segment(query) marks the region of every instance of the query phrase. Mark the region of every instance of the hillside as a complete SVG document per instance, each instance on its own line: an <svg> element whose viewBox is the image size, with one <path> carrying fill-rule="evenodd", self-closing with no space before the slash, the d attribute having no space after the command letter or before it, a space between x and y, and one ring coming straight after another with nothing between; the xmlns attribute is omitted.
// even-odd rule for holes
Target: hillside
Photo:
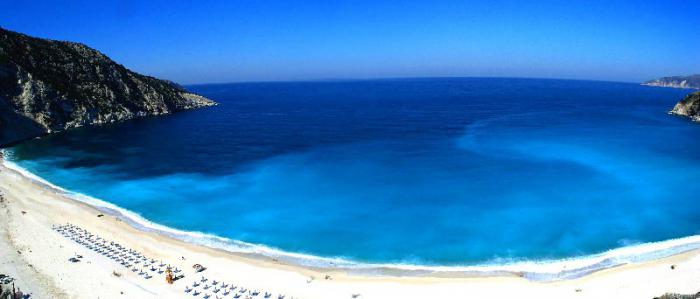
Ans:
<svg viewBox="0 0 700 299"><path fill-rule="evenodd" d="M162 115L184 110L214 105L213 101L187 91L174 83L139 74L131 71L98 51L79 43L50 40L32 37L0 28L0 146L7 145L26 139L76 127L122 121L138 117Z"/></svg>
<svg viewBox="0 0 700 299"><path fill-rule="evenodd" d="M685 76L677 76L665 77L649 81L642 83L642 85L664 87L681 88L685 88L700 89L700 73L695 75Z"/></svg>

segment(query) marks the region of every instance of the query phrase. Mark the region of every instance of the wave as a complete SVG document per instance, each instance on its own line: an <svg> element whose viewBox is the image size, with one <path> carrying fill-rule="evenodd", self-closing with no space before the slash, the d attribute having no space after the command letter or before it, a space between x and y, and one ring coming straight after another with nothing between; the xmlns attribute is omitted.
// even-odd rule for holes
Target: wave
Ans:
<svg viewBox="0 0 700 299"><path fill-rule="evenodd" d="M602 270L627 264L647 262L667 257L700 248L700 235L647 243L639 243L621 242L622 247L591 255L560 259L538 260L497 260L473 265L453 266L423 265L404 263L366 263L353 261L342 257L323 257L299 253L289 252L267 246L239 241L201 232L180 230L155 223L134 212L97 198L84 194L64 189L34 174L12 161L12 152L8 150L1 150L6 159L1 159L5 168L13 170L22 176L71 199L87 204L106 214L116 217L135 228L145 232L151 232L189 243L230 252L258 257L272 258L282 262L309 268L336 269L345 271L350 274L372 276L400 275L405 276L431 276L441 274L458 274L466 276L492 276L517 275L535 281L552 281L578 278Z"/></svg>

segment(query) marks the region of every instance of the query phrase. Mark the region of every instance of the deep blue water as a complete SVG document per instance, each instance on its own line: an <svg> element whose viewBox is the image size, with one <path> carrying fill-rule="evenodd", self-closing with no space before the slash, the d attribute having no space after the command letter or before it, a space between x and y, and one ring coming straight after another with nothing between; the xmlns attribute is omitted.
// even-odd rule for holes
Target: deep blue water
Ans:
<svg viewBox="0 0 700 299"><path fill-rule="evenodd" d="M203 232L289 251L359 261L443 265L468 265L500 260L545 259L579 256L635 243L656 241L697 234L700 229L700 125L666 113L688 90L656 88L622 83L521 79L475 79L461 78L325 82L257 83L193 86L189 88L219 102L219 106L158 118L142 119L119 124L74 130L27 142L14 148L13 158L21 166L61 187L100 198L135 212L152 221L183 230Z"/></svg>

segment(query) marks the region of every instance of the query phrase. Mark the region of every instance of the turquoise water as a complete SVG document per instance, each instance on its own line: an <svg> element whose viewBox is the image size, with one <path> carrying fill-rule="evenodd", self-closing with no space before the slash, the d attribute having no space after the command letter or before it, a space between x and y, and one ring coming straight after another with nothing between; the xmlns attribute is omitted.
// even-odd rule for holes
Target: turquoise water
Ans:
<svg viewBox="0 0 700 299"><path fill-rule="evenodd" d="M695 235L700 230L700 125L666 113L688 90L656 88L622 83L556 80L464 78L206 85L188 87L219 102L219 106L158 118L152 118L93 128L83 128L30 141L10 149L14 163L63 188L98 198L134 212L155 223L185 231L195 231L285 251L323 257L338 257L355 262L450 266L577 257L629 245Z"/></svg>

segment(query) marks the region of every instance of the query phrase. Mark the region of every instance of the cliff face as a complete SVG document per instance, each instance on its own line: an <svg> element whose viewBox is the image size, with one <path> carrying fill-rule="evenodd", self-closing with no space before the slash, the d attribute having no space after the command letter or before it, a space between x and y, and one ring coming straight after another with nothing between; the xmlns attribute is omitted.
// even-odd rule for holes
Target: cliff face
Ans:
<svg viewBox="0 0 700 299"><path fill-rule="evenodd" d="M174 83L138 74L113 61L101 53L82 44L70 42L57 41L35 38L0 28L0 146L53 132L81 126L121 121L139 117L168 114L173 112L200 107L215 105L213 101L187 91Z"/></svg>
<svg viewBox="0 0 700 299"><path fill-rule="evenodd" d="M696 75L686 76L679 76L665 77L658 79L649 81L642 83L642 85L653 86L665 87L680 88L689 88L700 89L700 74Z"/></svg>
<svg viewBox="0 0 700 299"><path fill-rule="evenodd" d="M686 96L685 98L678 102L670 112L670 113L683 116L690 117L692 120L700 122L700 92L695 92Z"/></svg>

